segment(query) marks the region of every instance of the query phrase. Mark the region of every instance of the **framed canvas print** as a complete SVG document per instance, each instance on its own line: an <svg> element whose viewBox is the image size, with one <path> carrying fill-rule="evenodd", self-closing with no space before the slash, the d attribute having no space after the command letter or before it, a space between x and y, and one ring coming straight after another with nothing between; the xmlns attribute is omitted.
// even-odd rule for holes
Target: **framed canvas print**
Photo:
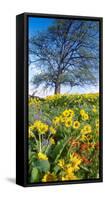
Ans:
<svg viewBox="0 0 105 200"><path fill-rule="evenodd" d="M102 77L102 18L98 17L70 16L46 14L40 14L24 13L16 16L16 102L16 183L23 186L51 185L77 183L83 183L102 182L103 177L102 156Z"/></svg>

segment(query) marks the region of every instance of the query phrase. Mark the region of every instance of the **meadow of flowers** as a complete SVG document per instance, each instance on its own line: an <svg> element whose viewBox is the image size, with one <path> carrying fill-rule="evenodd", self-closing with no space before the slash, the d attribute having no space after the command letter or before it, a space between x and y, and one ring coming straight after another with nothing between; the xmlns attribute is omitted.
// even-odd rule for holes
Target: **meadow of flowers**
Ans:
<svg viewBox="0 0 105 200"><path fill-rule="evenodd" d="M75 180L92 179L99 178L99 94L98 93L94 94L84 94L80 95L78 94L72 95L66 94L62 95L60 94L46 97L41 99L37 98L29 98L29 121L28 144L28 178L30 183L44 182L65 181Z"/></svg>

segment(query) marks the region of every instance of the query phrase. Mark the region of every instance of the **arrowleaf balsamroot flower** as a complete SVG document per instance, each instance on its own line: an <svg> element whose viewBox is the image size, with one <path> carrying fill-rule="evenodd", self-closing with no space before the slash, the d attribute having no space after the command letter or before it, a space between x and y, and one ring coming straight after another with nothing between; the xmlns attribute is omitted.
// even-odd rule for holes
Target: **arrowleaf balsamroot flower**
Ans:
<svg viewBox="0 0 105 200"><path fill-rule="evenodd" d="M69 155L71 156L70 157L71 165L74 171L80 170L78 169L81 167L79 167L82 161L82 160L78 154L76 153L77 154L73 153Z"/></svg>
<svg viewBox="0 0 105 200"><path fill-rule="evenodd" d="M60 118L59 117L55 117L53 120L53 124L56 126L57 124L58 126L60 122Z"/></svg>
<svg viewBox="0 0 105 200"><path fill-rule="evenodd" d="M72 123L72 119L71 118L67 118L67 120L65 122L65 127L69 128L70 126L71 128Z"/></svg>
<svg viewBox="0 0 105 200"><path fill-rule="evenodd" d="M82 114L82 119L85 121L89 119L89 116L86 112L83 116Z"/></svg>
<svg viewBox="0 0 105 200"><path fill-rule="evenodd" d="M47 155L41 152L39 152L38 155L38 159L41 160L48 160L48 157L46 156Z"/></svg>
<svg viewBox="0 0 105 200"><path fill-rule="evenodd" d="M99 120L96 120L96 128L99 128Z"/></svg>
<svg viewBox="0 0 105 200"><path fill-rule="evenodd" d="M74 111L70 109L66 110L62 113L62 116L67 117L73 117L74 115Z"/></svg>
<svg viewBox="0 0 105 200"><path fill-rule="evenodd" d="M58 162L58 166L62 168L63 170L65 166L65 162L64 159L60 159Z"/></svg>
<svg viewBox="0 0 105 200"><path fill-rule="evenodd" d="M75 175L73 171L73 168L71 167L69 167L65 170L66 174L63 178L62 176L62 180L77 180L78 179Z"/></svg>
<svg viewBox="0 0 105 200"><path fill-rule="evenodd" d="M91 133L92 130L90 125L88 124L89 125L85 125L81 131L82 135L83 134Z"/></svg>
<svg viewBox="0 0 105 200"><path fill-rule="evenodd" d="M47 182L56 181L57 179L56 175L53 173L48 172L43 176L42 181L43 182Z"/></svg>
<svg viewBox="0 0 105 200"><path fill-rule="evenodd" d="M74 121L73 126L74 129L78 129L80 126L80 122L78 121Z"/></svg>
<svg viewBox="0 0 105 200"><path fill-rule="evenodd" d="M39 120L38 120L34 122L33 129L38 131L40 135L41 134L45 134L48 130L48 125L44 123Z"/></svg>
<svg viewBox="0 0 105 200"><path fill-rule="evenodd" d="M33 132L31 130L29 126L28 137L31 138L35 138L35 136Z"/></svg>
<svg viewBox="0 0 105 200"><path fill-rule="evenodd" d="M56 134L56 130L57 129L53 128L53 126L50 126L49 131L50 129L51 134Z"/></svg>
<svg viewBox="0 0 105 200"><path fill-rule="evenodd" d="M85 114L85 110L81 109L80 111L80 115L83 116Z"/></svg>

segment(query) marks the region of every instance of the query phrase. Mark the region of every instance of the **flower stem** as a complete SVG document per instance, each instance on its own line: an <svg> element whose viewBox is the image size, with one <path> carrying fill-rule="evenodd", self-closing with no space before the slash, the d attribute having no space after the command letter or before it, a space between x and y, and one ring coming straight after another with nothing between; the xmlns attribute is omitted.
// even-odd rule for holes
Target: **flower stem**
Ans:
<svg viewBox="0 0 105 200"><path fill-rule="evenodd" d="M46 153L50 145L49 141L51 134L50 132L47 139L48 140L48 144L45 150L45 154Z"/></svg>
<svg viewBox="0 0 105 200"><path fill-rule="evenodd" d="M41 150L41 134L39 134L39 150L41 153L42 148Z"/></svg>

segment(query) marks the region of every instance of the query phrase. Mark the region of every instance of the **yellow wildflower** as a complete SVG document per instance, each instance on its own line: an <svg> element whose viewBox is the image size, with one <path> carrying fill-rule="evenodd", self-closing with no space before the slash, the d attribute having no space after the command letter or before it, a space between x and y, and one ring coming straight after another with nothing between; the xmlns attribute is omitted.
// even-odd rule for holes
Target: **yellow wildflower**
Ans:
<svg viewBox="0 0 105 200"><path fill-rule="evenodd" d="M89 115L86 113L82 115L82 119L85 121L89 119Z"/></svg>
<svg viewBox="0 0 105 200"><path fill-rule="evenodd" d="M58 166L62 168L63 169L64 169L65 163L64 159L60 159L58 162Z"/></svg>
<svg viewBox="0 0 105 200"><path fill-rule="evenodd" d="M69 114L72 118L74 115L74 111L70 109L69 110Z"/></svg>
<svg viewBox="0 0 105 200"><path fill-rule="evenodd" d="M33 126L33 128L37 130L40 134L45 134L48 130L48 125L44 123L39 120L35 121L35 122Z"/></svg>
<svg viewBox="0 0 105 200"><path fill-rule="evenodd" d="M62 114L62 116L67 117L69 117L69 110L65 110Z"/></svg>
<svg viewBox="0 0 105 200"><path fill-rule="evenodd" d="M62 116L60 116L60 120L62 124L63 123L66 121L66 117Z"/></svg>
<svg viewBox="0 0 105 200"><path fill-rule="evenodd" d="M51 126L49 129L52 134L56 134L56 130Z"/></svg>
<svg viewBox="0 0 105 200"><path fill-rule="evenodd" d="M96 120L96 128L99 128L99 120Z"/></svg>
<svg viewBox="0 0 105 200"><path fill-rule="evenodd" d="M74 168L71 167L67 168L65 172L66 172L66 174L63 178L63 180L77 180L77 178L74 174L73 169Z"/></svg>
<svg viewBox="0 0 105 200"><path fill-rule="evenodd" d="M84 134L82 134L80 140L83 142L87 140L87 136Z"/></svg>
<svg viewBox="0 0 105 200"><path fill-rule="evenodd" d="M93 111L95 114L97 111L96 106L93 106L92 112Z"/></svg>
<svg viewBox="0 0 105 200"><path fill-rule="evenodd" d="M82 142L88 142L89 145L90 142L88 141L92 140L92 135L84 134L83 133L80 139Z"/></svg>
<svg viewBox="0 0 105 200"><path fill-rule="evenodd" d="M60 122L60 118L59 117L55 117L53 120L53 124L56 126L57 124L58 126Z"/></svg>
<svg viewBox="0 0 105 200"><path fill-rule="evenodd" d="M85 112L82 108L82 110L80 110L80 114L82 117L85 113Z"/></svg>
<svg viewBox="0 0 105 200"><path fill-rule="evenodd" d="M75 171L79 170L80 167L79 167L82 161L82 160L78 154L73 154L75 153L71 154L70 153L70 158L71 164L73 171Z"/></svg>
<svg viewBox="0 0 105 200"><path fill-rule="evenodd" d="M29 126L29 130L28 134L29 138L34 138L35 136L33 132L31 130Z"/></svg>
<svg viewBox="0 0 105 200"><path fill-rule="evenodd" d="M51 137L49 140L51 144L55 144L55 140Z"/></svg>
<svg viewBox="0 0 105 200"><path fill-rule="evenodd" d="M35 129L34 124L33 123L32 126L31 124L29 128L31 132L32 131Z"/></svg>
<svg viewBox="0 0 105 200"><path fill-rule="evenodd" d="M62 181L66 181L67 180L65 176L62 176L61 179Z"/></svg>
<svg viewBox="0 0 105 200"><path fill-rule="evenodd" d="M48 158L44 153L40 152L38 154L38 159L43 160L48 160Z"/></svg>
<svg viewBox="0 0 105 200"><path fill-rule="evenodd" d="M80 125L79 121L74 121L73 126L74 129L78 129L80 126Z"/></svg>
<svg viewBox="0 0 105 200"><path fill-rule="evenodd" d="M74 113L74 111L70 109L66 110L62 113L62 116L67 117L73 117Z"/></svg>
<svg viewBox="0 0 105 200"><path fill-rule="evenodd" d="M67 118L65 122L65 126L68 128L72 125L72 121L71 118Z"/></svg>
<svg viewBox="0 0 105 200"><path fill-rule="evenodd" d="M58 180L57 179L55 174L53 173L48 172L43 176L42 181L43 182L50 182Z"/></svg>
<svg viewBox="0 0 105 200"><path fill-rule="evenodd" d="M40 100L37 98L29 98L29 105L31 106L32 105L36 105L38 108L40 105Z"/></svg>
<svg viewBox="0 0 105 200"><path fill-rule="evenodd" d="M81 133L85 134L90 133L91 133L92 129L91 131L91 126L89 125L85 125L81 131Z"/></svg>

